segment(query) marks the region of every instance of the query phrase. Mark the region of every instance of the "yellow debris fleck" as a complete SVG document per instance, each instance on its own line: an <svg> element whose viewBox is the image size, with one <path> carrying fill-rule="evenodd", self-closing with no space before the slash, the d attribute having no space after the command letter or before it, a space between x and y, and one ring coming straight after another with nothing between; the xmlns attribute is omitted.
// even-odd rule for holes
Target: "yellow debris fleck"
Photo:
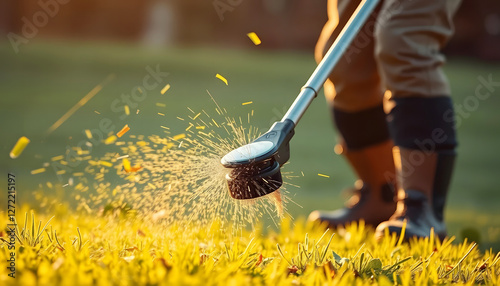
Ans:
<svg viewBox="0 0 500 286"><path fill-rule="evenodd" d="M130 109L128 105L126 105L125 104L124 109L126 115L130 115Z"/></svg>
<svg viewBox="0 0 500 286"><path fill-rule="evenodd" d="M62 175L66 173L66 170L60 170L55 173L58 175Z"/></svg>
<svg viewBox="0 0 500 286"><path fill-rule="evenodd" d="M327 178L330 178L330 176L324 174L318 173L318 177L319 176Z"/></svg>
<svg viewBox="0 0 500 286"><path fill-rule="evenodd" d="M158 112L157 114L161 116L165 116L165 114L163 113Z"/></svg>
<svg viewBox="0 0 500 286"><path fill-rule="evenodd" d="M132 167L130 162L127 158L123 158L122 161L124 170L128 173L133 172L135 172L141 169L142 169L142 167L138 165Z"/></svg>
<svg viewBox="0 0 500 286"><path fill-rule="evenodd" d="M93 138L92 133L89 129L85 129L85 133L88 139L92 139Z"/></svg>
<svg viewBox="0 0 500 286"><path fill-rule="evenodd" d="M51 160L52 161L58 161L63 159L65 157L63 155L59 155L59 156L52 157Z"/></svg>
<svg viewBox="0 0 500 286"><path fill-rule="evenodd" d="M91 152L88 150L83 150L79 149L81 150L77 150L77 154L80 155L87 155Z"/></svg>
<svg viewBox="0 0 500 286"><path fill-rule="evenodd" d="M213 123L219 128L220 128L220 127L214 119L212 118Z"/></svg>
<svg viewBox="0 0 500 286"><path fill-rule="evenodd" d="M72 174L74 175L72 176L77 177L82 176L85 174L82 172L76 172Z"/></svg>
<svg viewBox="0 0 500 286"><path fill-rule="evenodd" d="M204 133L206 132L199 131L198 133L205 136L210 137L210 134Z"/></svg>
<svg viewBox="0 0 500 286"><path fill-rule="evenodd" d="M166 104L164 103L156 103L156 106L161 107L166 107Z"/></svg>
<svg viewBox="0 0 500 286"><path fill-rule="evenodd" d="M103 160L99 161L99 163L100 165L108 167L112 167L113 165L112 163L105 161L101 161Z"/></svg>
<svg viewBox="0 0 500 286"><path fill-rule="evenodd" d="M196 120L201 114L202 113L198 113L193 119L194 120Z"/></svg>
<svg viewBox="0 0 500 286"><path fill-rule="evenodd" d="M172 139L176 141L177 140L179 140L184 138L187 136L183 133L181 134L175 135Z"/></svg>
<svg viewBox="0 0 500 286"><path fill-rule="evenodd" d="M251 32L247 34L247 35L254 44L255 45L260 45L261 43L261 41L257 34L255 32Z"/></svg>
<svg viewBox="0 0 500 286"><path fill-rule="evenodd" d="M97 114L101 114L99 111L95 110L93 111Z"/></svg>
<svg viewBox="0 0 500 286"><path fill-rule="evenodd" d="M161 91L161 93L162 95L166 93L166 90L167 92L170 88L170 84L167 84Z"/></svg>
<svg viewBox="0 0 500 286"><path fill-rule="evenodd" d="M23 136L21 137L20 137L12 149L10 153L10 157L13 159L17 158L23 151L30 142L30 141L27 137Z"/></svg>
<svg viewBox="0 0 500 286"><path fill-rule="evenodd" d="M41 168L33 170L31 172L32 175L42 173L46 171L46 169L44 168Z"/></svg>
<svg viewBox="0 0 500 286"><path fill-rule="evenodd" d="M222 81L227 85L228 85L228 82L226 78L221 75L217 73L216 76L216 78L220 79Z"/></svg>
<svg viewBox="0 0 500 286"><path fill-rule="evenodd" d="M241 104L243 105L248 105L253 103L253 101L248 101L250 102L245 102Z"/></svg>
<svg viewBox="0 0 500 286"><path fill-rule="evenodd" d="M205 126L197 126L196 129L204 130L205 128Z"/></svg>
<svg viewBox="0 0 500 286"><path fill-rule="evenodd" d="M103 142L107 145L114 143L117 139L117 136L113 135L110 136Z"/></svg>

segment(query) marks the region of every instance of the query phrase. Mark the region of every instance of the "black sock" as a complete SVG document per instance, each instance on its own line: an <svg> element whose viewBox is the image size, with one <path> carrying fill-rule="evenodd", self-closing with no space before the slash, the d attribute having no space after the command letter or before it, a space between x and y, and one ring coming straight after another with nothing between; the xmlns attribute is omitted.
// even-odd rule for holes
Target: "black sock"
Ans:
<svg viewBox="0 0 500 286"><path fill-rule="evenodd" d="M357 112L346 112L333 107L334 121L345 142L346 146L351 150L361 149L373 145L386 141L390 138L385 114L382 103L378 106Z"/></svg>
<svg viewBox="0 0 500 286"><path fill-rule="evenodd" d="M454 150L457 145L455 126L455 119L451 97L440 96L427 98L423 97L413 97L397 98L393 99L396 104L387 117L391 136L396 146L428 152L435 152L443 150Z"/></svg>

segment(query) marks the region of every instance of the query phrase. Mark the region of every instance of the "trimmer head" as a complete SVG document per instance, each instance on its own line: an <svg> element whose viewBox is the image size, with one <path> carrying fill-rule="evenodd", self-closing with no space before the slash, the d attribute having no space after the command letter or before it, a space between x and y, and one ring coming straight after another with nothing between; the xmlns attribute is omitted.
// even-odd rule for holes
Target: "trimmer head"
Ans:
<svg viewBox="0 0 500 286"><path fill-rule="evenodd" d="M279 189L283 184L280 168L290 158L289 147L289 142L294 133L295 124L290 120L285 120L274 124L268 132L261 136L251 143L240 147L226 154L221 160L222 165L231 170L226 175L230 196L236 199L254 199L271 193Z"/></svg>

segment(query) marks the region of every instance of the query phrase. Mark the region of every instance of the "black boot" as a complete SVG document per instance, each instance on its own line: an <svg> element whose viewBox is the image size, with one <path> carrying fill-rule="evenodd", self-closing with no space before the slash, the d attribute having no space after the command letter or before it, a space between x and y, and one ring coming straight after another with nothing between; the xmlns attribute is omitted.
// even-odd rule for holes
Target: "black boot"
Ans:
<svg viewBox="0 0 500 286"><path fill-rule="evenodd" d="M436 172L433 191L432 205L437 219L444 222L444 209L445 205L450 182L452 177L456 156L456 152L453 150L451 151L442 151L438 152L438 160L436 168Z"/></svg>
<svg viewBox="0 0 500 286"><path fill-rule="evenodd" d="M389 219L396 209L396 203L394 198L395 192L395 176L389 177L385 175L388 173L395 174L394 161L392 155L393 142L387 139L386 141L357 150L350 150L344 145L337 146L336 152L345 156L359 178L353 197L347 203L345 208L333 211L315 211L310 214L309 220L314 221L327 221L331 227L343 225L356 221L363 220L368 224L375 227L380 223Z"/></svg>
<svg viewBox="0 0 500 286"><path fill-rule="evenodd" d="M394 200L394 186L391 184L385 184L375 191L369 185L363 185L361 188L354 190L354 194L346 204L345 208L332 211L314 211L309 216L309 221L327 222L330 227L335 228L339 226L344 226L352 222L363 220L368 225L375 227L382 222L390 218L396 208L396 204Z"/></svg>
<svg viewBox="0 0 500 286"><path fill-rule="evenodd" d="M414 237L428 237L433 229L436 236L443 239L447 236L443 212L447 193L456 155L454 151L443 151L431 153L425 153L421 151L401 149L401 154L394 154L395 158L401 159L398 170L402 175L400 186L404 187L398 191L398 207L395 214L387 221L382 223L377 227L375 237L379 239L384 236L385 232L401 234L404 222L406 219L406 227L404 236L405 240ZM425 161L421 165L410 167L406 167L406 171L402 170L412 156L415 157L416 152L425 157ZM413 188L420 186L419 190ZM428 190L427 186L430 186L430 191Z"/></svg>
<svg viewBox="0 0 500 286"><path fill-rule="evenodd" d="M438 220L433 211L433 209L426 195L419 191L412 190L404 191L404 197L398 203L402 204L404 207L388 220L379 224L376 230L376 239L381 239L387 229L389 233L395 233L399 236L401 234L405 220L406 220L406 225L404 235L404 239L407 240L413 237L429 237L432 228L434 231L435 235L441 239L445 238L447 234L445 225L442 220ZM400 208L398 205L398 211Z"/></svg>

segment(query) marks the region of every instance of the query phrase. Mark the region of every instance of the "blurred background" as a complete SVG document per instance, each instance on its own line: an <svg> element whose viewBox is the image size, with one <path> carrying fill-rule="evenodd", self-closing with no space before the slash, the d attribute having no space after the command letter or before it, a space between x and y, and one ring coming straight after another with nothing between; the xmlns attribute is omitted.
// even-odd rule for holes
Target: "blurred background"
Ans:
<svg viewBox="0 0 500 286"><path fill-rule="evenodd" d="M27 22L40 26L35 37L43 37L95 41L105 41L138 42L152 46L187 45L210 45L237 48L248 48L248 41L244 36L247 31L258 31L258 35L264 39L261 49L300 51L311 51L319 33L327 18L326 11L326 1L282 0L262 0L256 1L234 0L197 0L193 1L171 0L131 0L126 2L117 0L90 0L86 1L68 0L4 0L0 5L0 33L5 36L12 32L21 35ZM493 0L476 1L464 0L455 18L456 32L453 39L444 52L449 55L473 57L484 60L500 60L498 49L500 45L500 2ZM47 22L41 14L48 14Z"/></svg>
<svg viewBox="0 0 500 286"><path fill-rule="evenodd" d="M127 123L136 134L160 134L162 124L180 134L187 126L175 118L187 115L189 106L192 110L210 109L212 104L206 90L235 117L245 116L253 109L252 125L264 131L275 121L281 118L314 68L313 48L326 19L326 1L282 0L212 0L208 1L154 0L2 0L0 4L0 115L1 128L0 167L1 173L14 172L18 177L18 204L35 202L34 190L47 197L70 193L72 188L61 188L67 181L61 181L51 168L36 176L30 173L85 139L83 130L97 127L103 118L108 118L119 128ZM446 219L452 235L459 237L474 236L486 247L500 248L500 188L497 179L500 172L498 148L500 141L499 86L491 86L491 95L488 99L475 99L477 87L482 84L480 78L500 82L500 2L496 0L471 1L465 0L455 18L456 34L443 52L449 57L446 71L451 81L455 103L466 107L458 127L460 144L458 163L449 199ZM341 207L345 199L344 189L353 185L354 177L346 163L333 152L336 137L324 98L317 98L297 128L291 146L293 155L285 170L298 175L290 181L301 188L289 186L289 196L297 203L288 205L289 212L295 217L305 216L314 209L331 209ZM148 67L170 74L138 104L139 113L124 120L111 106L113 101L141 86ZM84 96L112 73L113 79L104 85L97 95L52 133L46 134L49 127ZM20 136L27 136L32 142L17 160L9 158L8 153ZM262 45L255 46L246 35L255 31L262 41ZM91 155L96 157L106 153L106 144L94 147ZM228 87L214 77L218 73L227 78ZM172 85L164 96L159 92L165 84ZM7 196L1 195L2 211ZM166 107L158 108L157 102L163 102ZM318 173L327 174L330 178L319 177ZM252 105L240 105L251 100ZM4 182L0 190L7 189Z"/></svg>

